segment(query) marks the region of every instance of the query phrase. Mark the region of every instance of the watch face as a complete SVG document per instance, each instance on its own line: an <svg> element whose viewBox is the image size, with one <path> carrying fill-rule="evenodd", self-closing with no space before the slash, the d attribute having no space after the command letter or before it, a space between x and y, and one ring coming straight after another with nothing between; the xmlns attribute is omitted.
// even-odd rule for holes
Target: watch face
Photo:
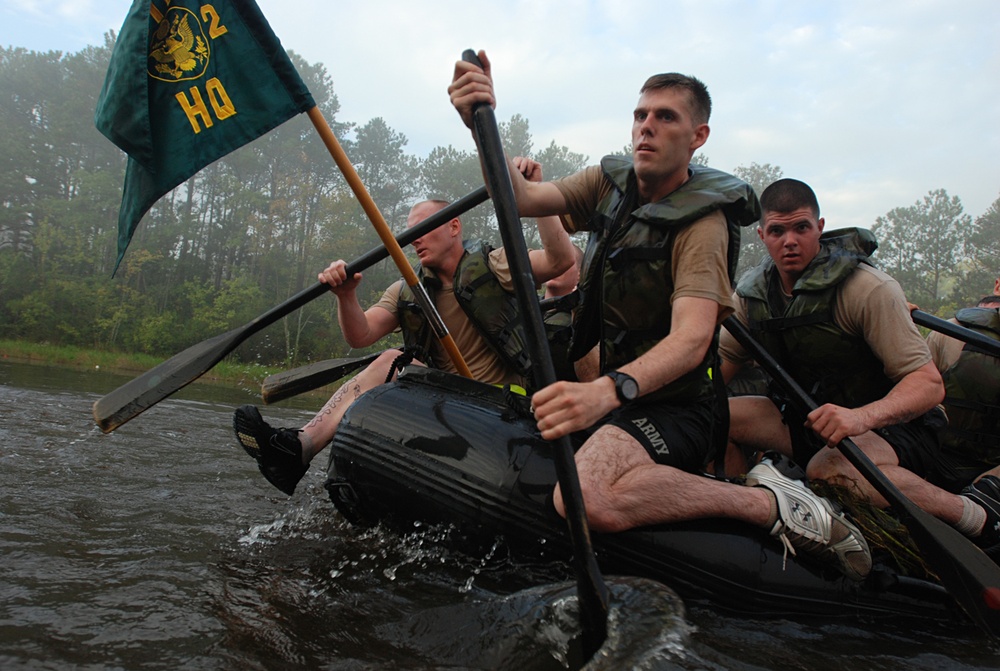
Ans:
<svg viewBox="0 0 1000 671"><path fill-rule="evenodd" d="M623 396L629 400L634 400L638 395L638 386L636 381L630 377L621 380L620 387Z"/></svg>
<svg viewBox="0 0 1000 671"><path fill-rule="evenodd" d="M624 373L613 371L607 375L614 380L616 393L620 401L623 403L631 401L637 398L639 392L637 383L634 378Z"/></svg>

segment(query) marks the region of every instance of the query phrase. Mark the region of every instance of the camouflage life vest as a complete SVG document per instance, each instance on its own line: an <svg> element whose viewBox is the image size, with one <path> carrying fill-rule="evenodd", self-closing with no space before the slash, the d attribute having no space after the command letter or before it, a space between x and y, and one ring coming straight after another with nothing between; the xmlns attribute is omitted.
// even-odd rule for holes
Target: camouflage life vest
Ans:
<svg viewBox="0 0 1000 671"><path fill-rule="evenodd" d="M966 344L956 362L943 373L946 395L944 402L949 421L947 427L940 431L942 448L993 465L1000 465L1000 359L984 352L972 344ZM1000 308L968 308L958 311L956 318L959 324L1000 341Z"/></svg>
<svg viewBox="0 0 1000 671"><path fill-rule="evenodd" d="M503 288L489 266L490 246L477 241L465 242L465 253L460 260L453 279L453 292L461 308L475 328L506 365L526 379L532 379L531 363L527 353L524 327L515 295ZM398 316L405 346L419 358L427 360L434 337L432 329L409 287L404 284L398 304ZM440 286L439 281L419 267L418 275L432 297Z"/></svg>
<svg viewBox="0 0 1000 671"><path fill-rule="evenodd" d="M548 343L557 379L575 381L577 380L575 369L572 361L569 356L569 350L572 332L573 311L578 307L580 294L577 289L566 295L541 301L539 306L542 312L546 338Z"/></svg>
<svg viewBox="0 0 1000 671"><path fill-rule="evenodd" d="M615 187L599 204L586 227L590 235L583 262L580 287L583 308L575 312L570 356L575 362L600 343L602 371L612 370L638 358L670 333L672 280L671 255L676 234L684 227L718 210L724 213L729 234L728 253L729 276L732 282L738 258L741 227L750 225L759 218L759 202L751 187L734 176L703 166L691 165L689 180L662 200L637 207L637 185L631 159L608 155L601 163L605 178ZM711 396L713 392L709 369L717 348L713 343L700 364L682 377L642 399L650 401L686 402Z"/></svg>
<svg viewBox="0 0 1000 671"><path fill-rule="evenodd" d="M894 384L883 372L883 366L862 337L850 334L837 325L834 319L837 287L862 263L869 263L868 259L878 246L872 233L864 229L846 228L823 233L820 239L820 250L794 285L791 300L786 303L781 293L780 277L770 256L746 274L737 285L737 294L746 300L749 328L755 339L779 361L796 381L821 405L828 402L852 409L884 397Z"/></svg>

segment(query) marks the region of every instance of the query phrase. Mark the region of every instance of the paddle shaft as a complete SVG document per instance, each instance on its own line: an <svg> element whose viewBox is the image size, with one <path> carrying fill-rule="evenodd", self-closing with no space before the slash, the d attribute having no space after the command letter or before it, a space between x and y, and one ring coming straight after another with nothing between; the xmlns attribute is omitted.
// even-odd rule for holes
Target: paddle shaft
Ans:
<svg viewBox="0 0 1000 671"><path fill-rule="evenodd" d="M940 318L920 310L912 310L911 317L916 324L939 332L943 334L970 344L983 351L994 356L1000 357L1000 342L973 330Z"/></svg>
<svg viewBox="0 0 1000 671"><path fill-rule="evenodd" d="M310 287L301 291L243 326L196 344L177 354L96 401L93 407L95 422L106 434L198 378L249 337L311 301L328 293L328 285L318 282ZM486 201L489 196L485 187L481 187L403 232L397 239L398 244L407 245L459 215ZM378 246L347 265L346 271L351 276L388 257L389 253L384 246Z"/></svg>
<svg viewBox="0 0 1000 671"><path fill-rule="evenodd" d="M493 109L481 103L473 112L473 131L496 212L501 236L509 261L515 292L522 313L536 385L540 388L556 382L556 375L545 332L509 172ZM582 495L571 444L567 436L555 441L554 457L558 480L565 507L570 540L574 551L584 653L589 660L607 638L608 593L599 569L591 544ZM463 53L463 59L481 66L475 52L468 50Z"/></svg>
<svg viewBox="0 0 1000 671"><path fill-rule="evenodd" d="M307 114L351 189L354 193L413 294L428 319L429 324L459 373L470 379L472 375L447 328L414 271L377 207L320 110L315 106L308 110Z"/></svg>
<svg viewBox="0 0 1000 671"><path fill-rule="evenodd" d="M849 462L861 473L900 516L927 562L941 580L944 586L968 615L987 633L994 637L1000 637L1000 568L960 532L916 506L871 460L852 440L846 438L836 446ZM770 353L754 339L746 327L735 317L731 316L724 321L724 326L790 397L791 401L807 414L819 406Z"/></svg>

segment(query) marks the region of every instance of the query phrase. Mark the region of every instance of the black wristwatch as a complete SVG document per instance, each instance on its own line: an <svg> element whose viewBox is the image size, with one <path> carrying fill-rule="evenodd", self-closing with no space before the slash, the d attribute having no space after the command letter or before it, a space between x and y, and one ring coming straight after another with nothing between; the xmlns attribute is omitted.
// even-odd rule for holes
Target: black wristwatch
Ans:
<svg viewBox="0 0 1000 671"><path fill-rule="evenodd" d="M618 371L612 371L605 374L615 382L615 389L617 397L621 404L625 405L634 400L639 396L639 388L635 379L628 374Z"/></svg>

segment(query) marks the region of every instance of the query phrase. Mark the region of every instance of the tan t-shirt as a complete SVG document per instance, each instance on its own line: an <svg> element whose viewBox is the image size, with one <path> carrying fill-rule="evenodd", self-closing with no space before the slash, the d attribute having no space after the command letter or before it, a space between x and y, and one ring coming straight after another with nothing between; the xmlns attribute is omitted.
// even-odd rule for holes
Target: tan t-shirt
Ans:
<svg viewBox="0 0 1000 671"><path fill-rule="evenodd" d="M885 375L895 383L932 360L926 343L911 319L902 289L896 281L885 273L866 264L862 264L839 286L834 307L834 322L849 334L862 337L882 364ZM724 359L739 364L749 363L750 357L738 342L723 328L720 341L720 354ZM742 323L747 324L746 300L737 298L736 316Z"/></svg>
<svg viewBox="0 0 1000 671"><path fill-rule="evenodd" d="M939 372L943 373L953 365L957 361L963 350L965 345L963 341L950 337L936 331L931 331L926 339L932 358ZM954 319L947 320L957 325L959 323Z"/></svg>
<svg viewBox="0 0 1000 671"><path fill-rule="evenodd" d="M518 374L508 368L504 362L487 343L463 311L453 292L453 284L448 282L430 296L443 321L471 372L474 379L491 384L516 384L524 386L525 380ZM489 256L489 266L505 290L513 291L513 282L505 250L501 248L492 251ZM398 319L399 296L406 283L401 279L385 291L376 306L385 309ZM445 371L454 373L458 370L440 343L435 339L432 346L432 362L423 362Z"/></svg>
<svg viewBox="0 0 1000 671"><path fill-rule="evenodd" d="M671 254L672 290L669 296L670 303L680 297L697 297L712 300L720 306L717 323L721 323L733 311L732 286L729 279L727 258L728 232L724 214L719 210L679 230L675 238ZM553 182L566 200L569 213L562 217L564 227L571 233L587 230L587 224L600 201L615 188L605 177L600 166L592 166L572 175Z"/></svg>

